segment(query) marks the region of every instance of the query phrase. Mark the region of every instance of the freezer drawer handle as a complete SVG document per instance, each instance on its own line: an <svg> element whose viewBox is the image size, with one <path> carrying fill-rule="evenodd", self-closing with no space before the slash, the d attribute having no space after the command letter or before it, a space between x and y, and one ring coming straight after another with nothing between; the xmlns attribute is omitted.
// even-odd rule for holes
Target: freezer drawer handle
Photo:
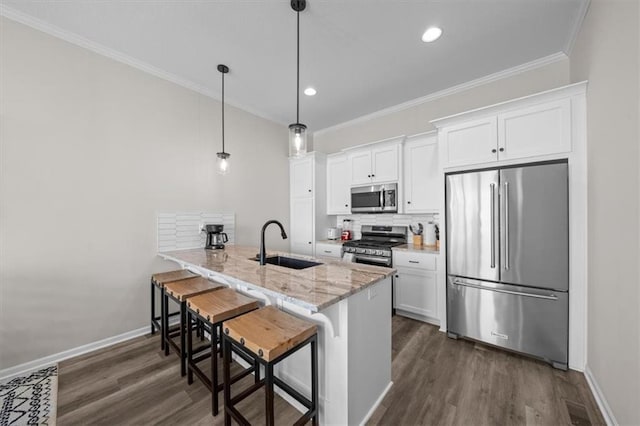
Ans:
<svg viewBox="0 0 640 426"><path fill-rule="evenodd" d="M509 294L520 296L530 297L551 300L558 300L558 298L555 294L545 295L541 295L523 292L514 291L501 289L491 288L473 284L461 282L454 279L453 284L461 286L469 287L483 290L487 290L492 291Z"/></svg>

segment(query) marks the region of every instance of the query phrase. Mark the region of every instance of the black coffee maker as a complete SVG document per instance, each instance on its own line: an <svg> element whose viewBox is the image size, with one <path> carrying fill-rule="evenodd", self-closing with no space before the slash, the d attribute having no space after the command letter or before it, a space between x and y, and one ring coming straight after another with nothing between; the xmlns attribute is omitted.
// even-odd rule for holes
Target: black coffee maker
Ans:
<svg viewBox="0 0 640 426"><path fill-rule="evenodd" d="M205 224L205 230L207 233L207 240L206 244L205 249L224 249L224 243L228 242L228 238L227 234L223 232L223 224Z"/></svg>

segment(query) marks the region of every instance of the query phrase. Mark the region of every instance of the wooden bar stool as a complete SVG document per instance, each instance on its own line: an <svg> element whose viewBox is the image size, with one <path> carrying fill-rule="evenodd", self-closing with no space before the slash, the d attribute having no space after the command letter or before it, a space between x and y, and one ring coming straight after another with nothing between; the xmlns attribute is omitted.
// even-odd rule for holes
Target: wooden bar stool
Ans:
<svg viewBox="0 0 640 426"><path fill-rule="evenodd" d="M163 337L162 329L162 319L164 316L163 312L162 293L165 283L175 281L196 277L197 275L185 269L179 270L153 274L151 277L151 327L151 334L154 335L157 329ZM155 291L157 288L160 292L161 298L161 312L160 316L156 316L156 303ZM167 314L170 317L179 315L179 311ZM160 338L162 351L164 348L164 339Z"/></svg>
<svg viewBox="0 0 640 426"><path fill-rule="evenodd" d="M189 298L187 302L187 324L191 323L193 316L201 320L211 336L210 351L196 358L193 355L199 351L194 349L192 333L187 333L187 355L188 383L193 384L193 374L195 373L212 393L212 415L218 415L218 392L223 389L218 379L218 350L222 355L221 332L222 322L259 308L258 302L231 289L227 288L203 294ZM254 372L259 379L259 364L250 356L242 352L235 352L254 367L246 369L230 380L231 384ZM211 373L210 378L198 367L196 363L211 358ZM220 341L220 349L217 348Z"/></svg>
<svg viewBox="0 0 640 426"><path fill-rule="evenodd" d="M223 322L224 386L225 425L231 425L231 418L241 424L250 424L234 406L264 385L265 391L266 425L274 425L274 384L305 406L309 410L294 424L305 424L310 418L315 426L318 422L318 376L317 331L316 325L283 312L272 306L268 306L230 320ZM274 365L308 344L311 344L311 401L273 374ZM265 378L260 380L234 397L231 397L230 364L232 348L239 348L247 351L261 364L265 367Z"/></svg>
<svg viewBox="0 0 640 426"><path fill-rule="evenodd" d="M186 335L188 329L188 334L192 333L191 323L187 323L186 318L186 302L188 298L209 292L227 288L223 285L209 280L200 276L172 282L165 283L163 294L163 312L168 312L168 306L169 298L180 304L180 345L176 344L169 333L168 320L168 315L164 315L163 334L165 355L168 356L170 347L173 347L180 358L181 364L181 375L186 376Z"/></svg>

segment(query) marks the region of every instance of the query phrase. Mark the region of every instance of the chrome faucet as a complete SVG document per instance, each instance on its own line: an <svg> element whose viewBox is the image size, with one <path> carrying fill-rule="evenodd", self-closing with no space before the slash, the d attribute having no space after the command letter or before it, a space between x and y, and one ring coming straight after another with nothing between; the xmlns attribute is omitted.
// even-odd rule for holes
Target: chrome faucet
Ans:
<svg viewBox="0 0 640 426"><path fill-rule="evenodd" d="M288 238L283 226L279 221L275 220L268 220L263 226L261 232L261 237L260 248L259 259L260 265L265 265L266 263L265 235L265 231L267 227L271 224L276 224L280 227L282 239L286 239Z"/></svg>

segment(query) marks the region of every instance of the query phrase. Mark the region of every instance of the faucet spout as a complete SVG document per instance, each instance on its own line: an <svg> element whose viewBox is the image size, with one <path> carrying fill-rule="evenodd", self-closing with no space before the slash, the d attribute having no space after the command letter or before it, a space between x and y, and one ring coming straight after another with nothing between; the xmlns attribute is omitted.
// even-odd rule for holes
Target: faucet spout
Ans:
<svg viewBox="0 0 640 426"><path fill-rule="evenodd" d="M261 232L260 251L259 255L259 259L260 265L265 265L266 263L265 235L266 228L271 224L275 224L278 225L281 231L281 235L282 239L288 239L287 235L283 226L279 221L275 220L268 220L263 226Z"/></svg>

